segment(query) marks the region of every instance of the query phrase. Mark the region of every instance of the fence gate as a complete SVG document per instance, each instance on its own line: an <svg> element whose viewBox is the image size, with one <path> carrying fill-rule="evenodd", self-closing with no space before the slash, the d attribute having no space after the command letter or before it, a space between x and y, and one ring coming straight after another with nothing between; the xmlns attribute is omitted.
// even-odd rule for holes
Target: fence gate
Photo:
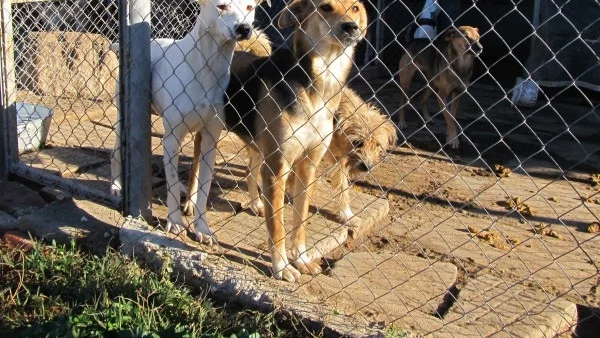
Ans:
<svg viewBox="0 0 600 338"><path fill-rule="evenodd" d="M0 120L3 133L0 158L1 177L5 178L8 174L23 176L41 183L55 186L94 200L123 208L127 214L141 215L150 220L150 150L149 81L150 1L56 1L2 1L2 115ZM123 199L110 195L110 155L116 140L113 130L118 118L122 118L125 128L118 142L124 150L122 163L124 176ZM117 113L115 95L119 82L121 93L120 100L121 114ZM119 42L119 50L111 51L109 47L113 42ZM136 189L130 189L128 184L133 184Z"/></svg>

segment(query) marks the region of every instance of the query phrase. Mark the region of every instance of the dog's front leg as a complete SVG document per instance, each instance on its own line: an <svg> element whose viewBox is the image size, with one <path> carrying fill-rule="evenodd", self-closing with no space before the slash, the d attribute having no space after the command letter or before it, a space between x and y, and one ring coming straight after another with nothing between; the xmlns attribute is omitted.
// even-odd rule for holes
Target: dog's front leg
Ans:
<svg viewBox="0 0 600 338"><path fill-rule="evenodd" d="M269 152L270 156L266 160L261 169L266 222L268 233L268 244L270 251L272 262L272 271L273 275L276 279L285 280L289 282L297 282L300 278L300 274L289 262L287 256L285 243L284 212L285 184L291 167L283 155L278 152L273 153Z"/></svg>
<svg viewBox="0 0 600 338"><path fill-rule="evenodd" d="M462 93L453 92L452 96L452 100L450 110L450 114L452 118L452 124L453 128L451 129L447 127L447 142L451 142L450 143L453 149L456 149L460 147L460 142L457 131L460 127L458 123L457 116L458 109L460 105L460 102L462 98Z"/></svg>
<svg viewBox="0 0 600 338"><path fill-rule="evenodd" d="M209 193L212 181L217 149L217 143L224 126L222 121L217 117L213 117L199 133L201 137L200 146L200 154L199 161L200 165L197 185L199 188L196 195L194 226L194 232L199 242L211 244L217 241L217 237L209 228L206 216L206 211ZM190 192L192 195L194 192Z"/></svg>
<svg viewBox="0 0 600 338"><path fill-rule="evenodd" d="M295 169L296 179L294 192L293 205L294 209L293 228L291 232L291 236L293 244L291 251L294 260L294 264L301 273L315 275L321 272L321 268L318 264L314 263L307 253L305 224L308 218L308 211L315 183L315 179L316 169L328 147L322 144L309 153L309 155L296 164Z"/></svg>
<svg viewBox="0 0 600 338"><path fill-rule="evenodd" d="M446 143L453 149L459 148L459 140L457 136L455 117L452 116L447 104L446 100L450 93L446 90L441 90L441 88L438 92L438 100L439 106L443 113L445 119L446 125ZM455 103L452 103L452 107L455 107Z"/></svg>
<svg viewBox="0 0 600 338"><path fill-rule="evenodd" d="M183 128L170 129L165 123L165 135L163 139L164 157L163 156L164 167L167 184L167 200L168 212L166 229L167 233L172 231L177 234L181 233L185 228L180 208L180 191L181 183L179 182L178 169L179 152L181 141L186 134L179 129Z"/></svg>

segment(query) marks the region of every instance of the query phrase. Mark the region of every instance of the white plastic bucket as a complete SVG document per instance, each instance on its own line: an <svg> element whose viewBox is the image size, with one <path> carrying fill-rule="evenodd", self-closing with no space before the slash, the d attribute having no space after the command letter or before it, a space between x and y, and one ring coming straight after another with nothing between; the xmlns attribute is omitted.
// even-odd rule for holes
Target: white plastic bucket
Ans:
<svg viewBox="0 0 600 338"><path fill-rule="evenodd" d="M46 141L52 118L53 112L50 108L39 104L34 104L23 102L16 102L18 145L19 154L28 151L37 150L43 147Z"/></svg>

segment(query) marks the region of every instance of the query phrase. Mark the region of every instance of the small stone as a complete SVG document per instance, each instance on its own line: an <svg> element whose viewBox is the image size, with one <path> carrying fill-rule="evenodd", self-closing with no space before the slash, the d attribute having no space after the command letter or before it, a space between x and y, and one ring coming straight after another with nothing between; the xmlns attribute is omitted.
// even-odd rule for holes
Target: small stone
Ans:
<svg viewBox="0 0 600 338"><path fill-rule="evenodd" d="M592 222L589 226L588 224L587 231L589 233L596 233L600 232L600 223L596 222Z"/></svg>
<svg viewBox="0 0 600 338"><path fill-rule="evenodd" d="M545 230L544 233L544 235L558 239L562 239L562 237L554 230Z"/></svg>
<svg viewBox="0 0 600 338"><path fill-rule="evenodd" d="M476 234L480 232L481 231L471 226L468 226L467 229L470 232L468 233L475 234Z"/></svg>
<svg viewBox="0 0 600 338"><path fill-rule="evenodd" d="M81 218L81 222L89 222L89 219L87 217L83 216Z"/></svg>
<svg viewBox="0 0 600 338"><path fill-rule="evenodd" d="M555 196L553 196L548 199L553 202L558 202L558 198Z"/></svg>
<svg viewBox="0 0 600 338"><path fill-rule="evenodd" d="M519 244L520 242L520 240L519 239L515 237L507 236L507 241L510 245L515 246Z"/></svg>
<svg viewBox="0 0 600 338"><path fill-rule="evenodd" d="M508 251L512 248L505 243L503 242L493 242L495 243L491 243L490 245L495 248L506 251Z"/></svg>
<svg viewBox="0 0 600 338"><path fill-rule="evenodd" d="M504 166L499 164L495 164L494 167L494 174L498 177L500 178L504 177L508 177L510 176L512 172L510 168L504 167Z"/></svg>
<svg viewBox="0 0 600 338"><path fill-rule="evenodd" d="M485 241L492 242L497 239L498 239L498 235L494 233L490 232L481 232L477 234L477 237Z"/></svg>
<svg viewBox="0 0 600 338"><path fill-rule="evenodd" d="M544 234L544 229L545 229L550 226L549 224L541 223L537 225L534 225L532 231L536 234Z"/></svg>

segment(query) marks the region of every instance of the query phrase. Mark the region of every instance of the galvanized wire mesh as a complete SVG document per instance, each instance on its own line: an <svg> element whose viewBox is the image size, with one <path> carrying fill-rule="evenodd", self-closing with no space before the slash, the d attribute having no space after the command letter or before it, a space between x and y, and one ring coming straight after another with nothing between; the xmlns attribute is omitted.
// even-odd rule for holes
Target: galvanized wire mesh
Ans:
<svg viewBox="0 0 600 338"><path fill-rule="evenodd" d="M164 120L157 116L152 116L152 157L153 212L163 229L170 220L190 228L174 237L197 250L207 250L219 258L210 270L253 281L242 287L263 294L274 292L294 311L308 317L317 313L320 321L345 334L375 330L391 336L438 334L457 336L552 336L571 332L584 337L590 323L597 323L599 243L598 152L598 94L582 86L598 68L597 17L576 22L566 11L576 5L595 13L600 10L597 1L542 1L538 19L533 3L507 1L453 2L440 0L439 38L413 54L409 64L400 64L423 14L424 1L380 1L365 3L369 18L367 38L356 49L352 69L343 87L333 133L319 136L332 139L311 189L307 227L307 256L324 271L314 276L304 276L293 286L269 281L272 253L264 217L256 216L259 199L249 197L248 176L258 181L262 191L271 190L259 170L251 171L256 162L267 166L272 153L263 153L251 162L246 152L257 146L264 151L264 135L281 133L270 120L254 134L257 143L250 147L231 131L219 135L214 176L205 217L220 241L210 249L194 242L192 218L181 218L166 207L169 196L187 209L193 207L168 184L163 157ZM114 144L117 55L108 51L108 43L117 41L116 3L110 1L94 2L81 1L13 4L18 99L54 110L45 148L20 154L21 163L50 172L56 170L61 177L107 193L110 189L109 155ZM474 56L473 75L461 78L459 114L445 120L438 104L439 78L455 76L453 41L459 43L480 41L484 53ZM191 30L200 12L198 3L157 1L152 3L152 38L182 38ZM255 25L270 39L274 50L292 47L292 29L277 29L277 20L286 3L275 1L270 9L264 2L256 11ZM181 186L197 180L192 168L195 126L186 126L193 130L181 141L177 171ZM399 75L416 62L433 68L421 79L417 75L408 92L401 92ZM283 81L265 86L268 90L253 103L259 108L282 92ZM556 89L543 71L550 65L568 75ZM285 200L285 222L288 235L298 215L290 203L291 192ZM295 74L293 69L278 69L268 62L251 72L262 78L278 71ZM432 118L423 118L418 101L423 89L435 92L425 104ZM463 32L446 35L461 24L479 28L479 40ZM296 113L295 129L306 126L310 109ZM256 91L257 84L241 82L239 96ZM407 115L405 129L397 128L401 106ZM581 70L578 54L592 60L589 69ZM447 124L456 123L458 135L447 139ZM243 69L242 55L235 55L232 63ZM460 140L460 148L454 150L447 141ZM277 140L293 145L291 134ZM217 69L199 67L219 78ZM287 238L290 257L297 250ZM263 196L264 205L275 202ZM271 109L286 111L288 105Z"/></svg>

